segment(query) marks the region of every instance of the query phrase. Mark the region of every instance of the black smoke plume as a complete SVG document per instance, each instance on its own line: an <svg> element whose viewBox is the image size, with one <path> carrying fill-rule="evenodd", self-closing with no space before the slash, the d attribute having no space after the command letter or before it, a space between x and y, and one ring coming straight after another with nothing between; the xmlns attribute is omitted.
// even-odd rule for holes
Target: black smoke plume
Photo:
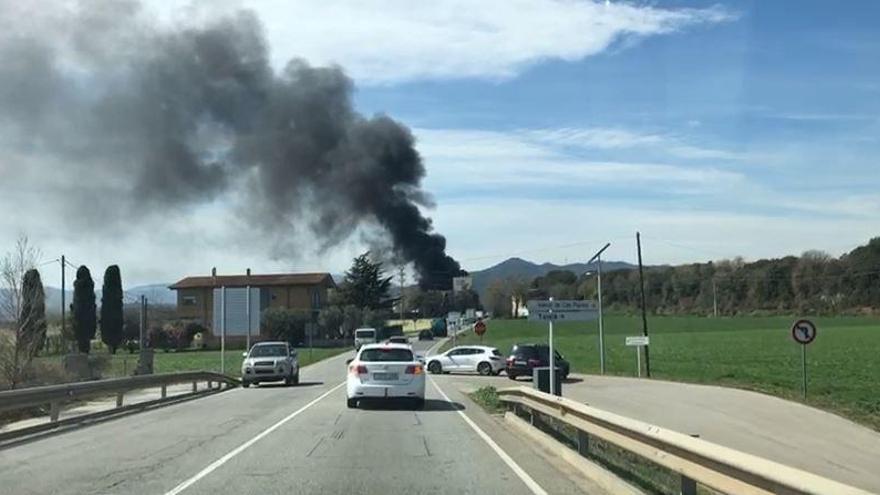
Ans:
<svg viewBox="0 0 880 495"><path fill-rule="evenodd" d="M106 222L108 216L129 214L134 208L173 214L179 208L211 201L231 191L245 195L248 221L268 233L306 222L327 247L346 239L361 225L376 225L386 233L396 257L413 263L423 287L450 288L451 277L461 272L459 264L445 253L445 237L433 232L431 221L418 208L431 206L431 199L420 187L426 172L409 129L387 116L364 117L352 108L353 83L339 67L315 67L294 58L277 74L270 65L261 25L255 15L247 11L197 24L161 27L142 12L137 2L30 3L0 0L0 148L26 155L51 156L66 167L81 167L83 180L110 178L117 189L90 210L91 222Z"/></svg>

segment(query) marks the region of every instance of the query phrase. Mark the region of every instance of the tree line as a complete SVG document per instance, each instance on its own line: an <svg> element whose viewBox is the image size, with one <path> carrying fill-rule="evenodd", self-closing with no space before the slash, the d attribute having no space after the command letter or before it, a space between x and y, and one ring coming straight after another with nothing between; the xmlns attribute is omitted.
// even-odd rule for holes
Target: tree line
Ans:
<svg viewBox="0 0 880 495"><path fill-rule="evenodd" d="M656 314L712 314L731 315L751 313L775 313L834 314L850 312L873 312L880 308L880 238L873 238L866 244L836 258L820 251L807 251L798 257L794 256L746 262L740 257L727 260L671 266L645 267L644 273L647 310ZM595 299L597 295L596 274L577 274L567 271L554 271L529 281L520 279L495 280L487 289L487 305L494 314L509 316L514 312L516 302L551 297L562 299ZM603 302L608 309L633 312L640 307L640 285L638 269L607 272L602 275Z"/></svg>
<svg viewBox="0 0 880 495"><path fill-rule="evenodd" d="M48 324L46 315L44 286L37 266L42 253L39 249L30 244L27 237L20 237L12 252L6 254L0 261L0 277L4 294L0 318L8 323L9 329L0 333L0 370L11 388L16 388L23 380L33 360L46 346ZM102 303L99 319L97 312L94 285L89 268L81 265L77 270L74 285L73 301L70 306L70 335L62 337L75 343L77 352L90 353L91 343L100 324L102 340L114 354L123 340L123 293L119 266L111 265L105 271L103 284Z"/></svg>

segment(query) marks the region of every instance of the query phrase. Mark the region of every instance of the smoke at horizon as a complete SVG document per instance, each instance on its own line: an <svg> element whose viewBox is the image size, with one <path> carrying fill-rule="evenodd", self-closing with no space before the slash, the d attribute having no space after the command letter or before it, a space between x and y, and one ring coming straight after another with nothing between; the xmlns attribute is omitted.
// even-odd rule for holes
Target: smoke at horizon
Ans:
<svg viewBox="0 0 880 495"><path fill-rule="evenodd" d="M0 124L3 150L25 157L43 157L75 171L83 180L82 189L88 192L94 181L112 185L112 190L77 212L87 226L114 222L138 209L171 213L234 193L243 196L242 218L269 234L304 225L317 235L326 249L350 237L362 225L375 225L385 234L396 259L412 262L423 287L448 288L461 266L445 252L446 242L419 208L432 206L431 198L420 186L426 172L409 128L385 115L365 117L352 108L353 81L338 67L311 67L305 60L293 59L277 74L269 64L268 49L259 19L247 10L198 24L163 27L149 20L136 1L61 3L37 13L13 2L0 2Z"/></svg>

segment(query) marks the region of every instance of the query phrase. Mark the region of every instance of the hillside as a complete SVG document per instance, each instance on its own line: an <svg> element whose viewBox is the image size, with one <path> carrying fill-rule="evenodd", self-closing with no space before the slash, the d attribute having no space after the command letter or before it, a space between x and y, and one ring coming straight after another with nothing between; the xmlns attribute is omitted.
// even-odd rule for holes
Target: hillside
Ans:
<svg viewBox="0 0 880 495"><path fill-rule="evenodd" d="M471 272L474 290L483 298L486 290L493 280L502 280L510 278L520 278L530 281L536 277L545 275L554 270L567 270L579 275L596 269L596 264L576 263L561 265L549 263L537 264L520 258L514 257L485 269ZM636 265L618 261L602 261L603 272L630 269L636 268Z"/></svg>
<svg viewBox="0 0 880 495"><path fill-rule="evenodd" d="M176 297L175 292L167 288L167 284L148 284L129 288L124 291L124 303L135 303L143 294L147 297L150 304L167 305L176 305ZM47 313L54 315L60 314L61 310L61 292L60 288L52 287L45 287ZM69 306L72 299L73 293L72 289L66 290L66 301ZM101 291L99 287L95 292L97 304L100 308Z"/></svg>

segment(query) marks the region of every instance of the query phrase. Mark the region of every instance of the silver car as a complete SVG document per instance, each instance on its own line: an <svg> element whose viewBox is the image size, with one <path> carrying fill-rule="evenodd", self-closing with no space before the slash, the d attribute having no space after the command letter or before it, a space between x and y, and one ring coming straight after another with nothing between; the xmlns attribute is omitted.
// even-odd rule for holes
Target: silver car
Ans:
<svg viewBox="0 0 880 495"><path fill-rule="evenodd" d="M285 385L299 384L299 367L297 351L285 342L262 342L252 346L249 352L243 353L244 359L241 370L242 382L243 387L248 387L252 384L264 382L284 381Z"/></svg>

